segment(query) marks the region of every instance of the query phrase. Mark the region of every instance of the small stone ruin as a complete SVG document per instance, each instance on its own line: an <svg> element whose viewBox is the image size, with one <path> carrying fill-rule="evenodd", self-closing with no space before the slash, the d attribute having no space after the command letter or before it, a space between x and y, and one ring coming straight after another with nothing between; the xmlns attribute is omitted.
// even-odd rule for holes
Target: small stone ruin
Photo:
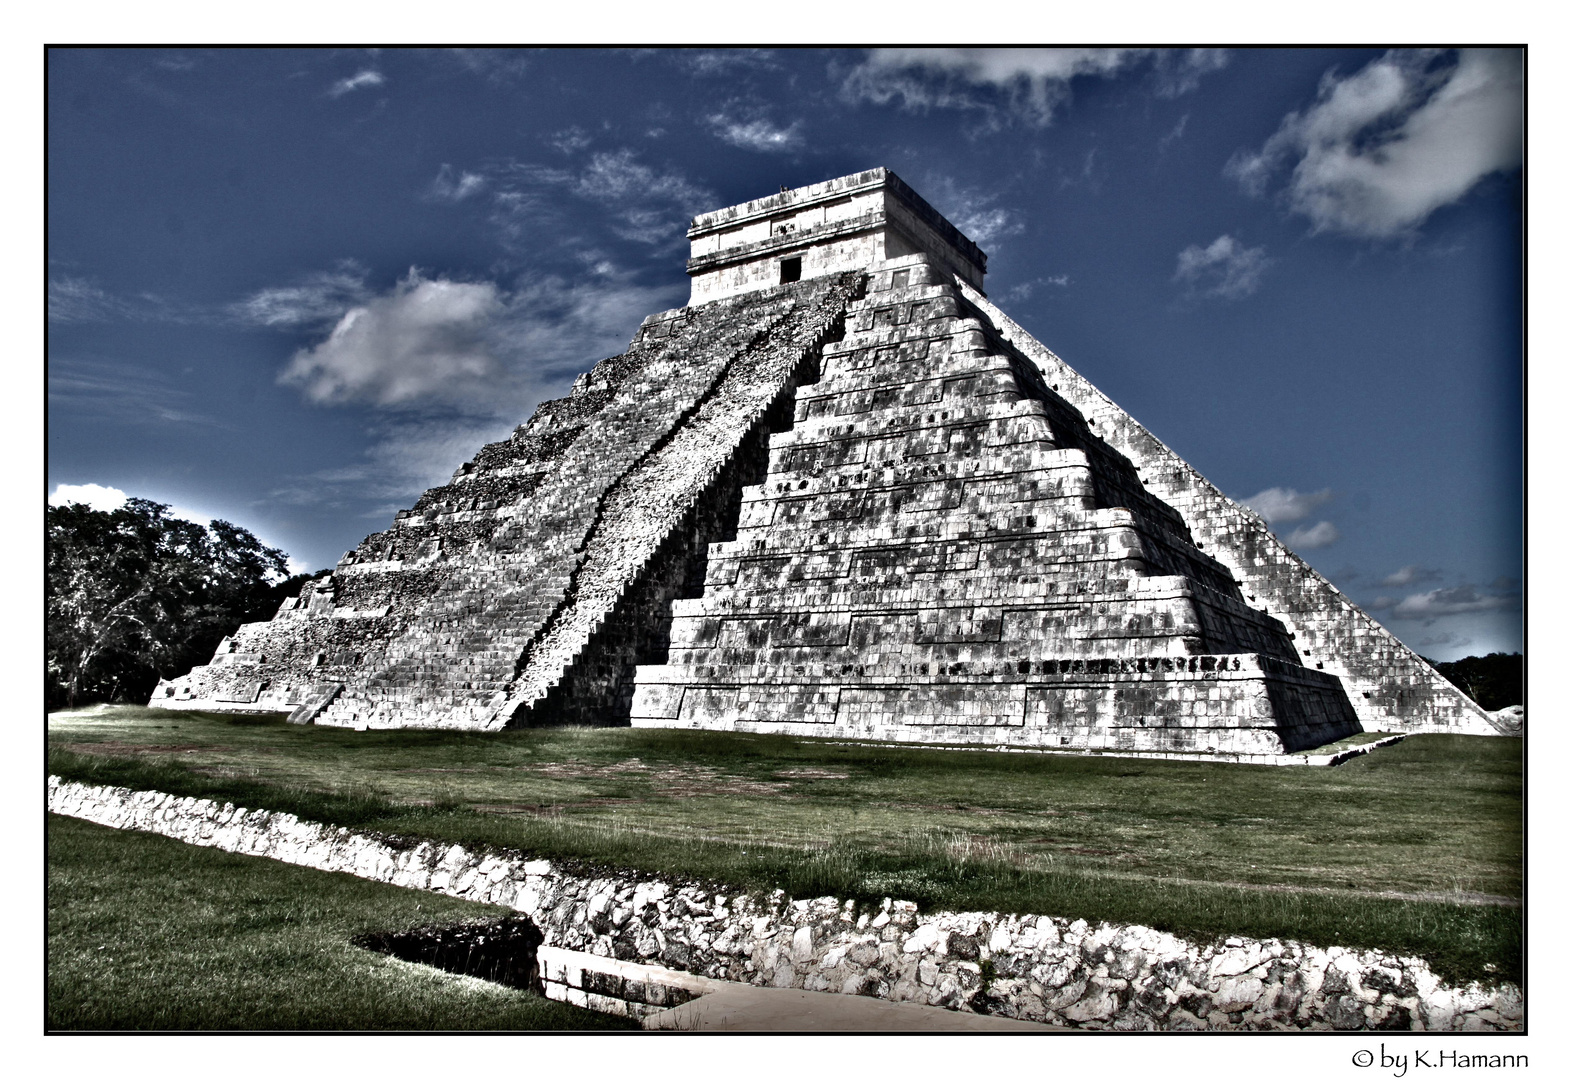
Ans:
<svg viewBox="0 0 1572 1080"><path fill-rule="evenodd" d="M691 304L647 317L624 354L601 361L506 440L489 445L263 623L243 625L205 666L157 686L152 704L173 708L288 712L297 723L488 730L561 723L735 730L899 741L1137 752L1292 753L1367 730L1496 734L1508 731L1285 547L1257 514L1233 502L995 306L982 291L987 256L888 169L875 169L702 215L692 222Z"/></svg>

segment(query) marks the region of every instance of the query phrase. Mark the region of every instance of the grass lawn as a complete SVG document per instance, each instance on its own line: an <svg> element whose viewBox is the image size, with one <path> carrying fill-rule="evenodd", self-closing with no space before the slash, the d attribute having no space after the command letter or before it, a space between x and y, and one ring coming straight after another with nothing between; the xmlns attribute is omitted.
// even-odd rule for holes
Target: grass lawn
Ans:
<svg viewBox="0 0 1572 1080"><path fill-rule="evenodd" d="M1147 923L1195 938L1237 933L1387 949L1426 956L1446 978L1514 978L1519 964L1522 864L1520 739L1421 735L1331 769L973 752L737 734L623 729L542 729L500 733L368 732L286 725L279 719L117 707L53 714L49 719L50 770L79 779L205 795L350 825L525 850L561 859L691 876L735 886L785 888L794 895L896 896L933 908L1007 910Z"/></svg>
<svg viewBox="0 0 1572 1080"><path fill-rule="evenodd" d="M348 944L357 932L497 917L501 909L198 847L147 834L125 832L49 815L47 1023L50 1029L612 1029L637 1026L520 991L375 954Z"/></svg>

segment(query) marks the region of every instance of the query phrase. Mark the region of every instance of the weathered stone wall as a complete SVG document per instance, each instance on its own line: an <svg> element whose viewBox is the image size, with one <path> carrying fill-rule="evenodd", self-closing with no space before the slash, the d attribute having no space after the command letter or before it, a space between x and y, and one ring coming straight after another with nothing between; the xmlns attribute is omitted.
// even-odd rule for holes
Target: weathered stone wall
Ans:
<svg viewBox="0 0 1572 1080"><path fill-rule="evenodd" d="M413 841L302 821L291 815L160 793L48 779L48 810L111 826L154 832L192 843L515 908L543 931L548 991L581 1004L633 1014L678 1003L705 988L696 980L633 977L628 968L569 961L555 949L662 967L706 978L917 1002L1069 1027L1120 1030L1369 1030L1482 1031L1522 1029L1523 1001L1516 985L1447 987L1418 959L1369 950L1324 949L1287 941L1240 938L1201 944L1141 926L986 912L922 914L912 903L891 900L869 907L831 897L790 902L783 894L745 895L651 875L578 873L517 853ZM640 1009L626 1007L627 995L636 995Z"/></svg>
<svg viewBox="0 0 1572 1080"><path fill-rule="evenodd" d="M956 285L992 329L1040 370L1044 380L1085 417L1098 439L1132 462L1144 487L1180 514L1200 546L1228 569L1250 601L1288 627L1304 665L1339 676L1348 688L1348 697L1367 730L1509 734L1457 688L1417 656L1283 544L1256 513L1230 499L1075 370L1039 342L972 287L957 278Z"/></svg>

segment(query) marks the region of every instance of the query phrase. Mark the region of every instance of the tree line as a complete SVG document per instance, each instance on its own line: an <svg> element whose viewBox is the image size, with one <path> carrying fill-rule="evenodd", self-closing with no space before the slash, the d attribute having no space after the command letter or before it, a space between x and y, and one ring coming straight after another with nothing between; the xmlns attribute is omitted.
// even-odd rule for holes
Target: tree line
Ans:
<svg viewBox="0 0 1572 1080"><path fill-rule="evenodd" d="M1469 656L1453 662L1441 662L1425 659L1428 663L1487 711L1496 711L1514 705L1524 705L1524 666L1522 653L1490 653L1483 657Z"/></svg>
<svg viewBox="0 0 1572 1080"><path fill-rule="evenodd" d="M168 505L134 497L113 511L99 511L79 502L46 509L46 698L49 708L99 701L127 700L145 703L160 678L177 676L210 659L222 639L242 623L269 619L285 597L296 595L309 574L288 575L286 553L263 545L249 530L217 519L206 526L170 516Z"/></svg>

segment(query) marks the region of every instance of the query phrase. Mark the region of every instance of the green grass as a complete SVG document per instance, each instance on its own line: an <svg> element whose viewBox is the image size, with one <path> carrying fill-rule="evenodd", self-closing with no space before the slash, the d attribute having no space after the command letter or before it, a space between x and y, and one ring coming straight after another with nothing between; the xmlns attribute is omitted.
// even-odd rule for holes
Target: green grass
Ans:
<svg viewBox="0 0 1572 1080"><path fill-rule="evenodd" d="M613 1029L637 1026L516 990L375 954L348 944L355 933L497 917L501 909L188 845L148 834L123 832L49 815L47 1024L51 1030L418 1029Z"/></svg>
<svg viewBox="0 0 1572 1080"><path fill-rule="evenodd" d="M1519 897L1521 886L1521 741L1420 735L1332 769L965 752L736 734L622 729L546 729L502 733L370 732L291 727L274 719L111 708L50 717L51 770L74 778L208 796L353 826L528 851L565 861L681 875L741 888L783 888L795 896L897 896L933 908L1003 910L1144 923L1200 940L1236 932L1425 955L1447 979L1515 977L1520 955L1520 910L1457 900Z"/></svg>

